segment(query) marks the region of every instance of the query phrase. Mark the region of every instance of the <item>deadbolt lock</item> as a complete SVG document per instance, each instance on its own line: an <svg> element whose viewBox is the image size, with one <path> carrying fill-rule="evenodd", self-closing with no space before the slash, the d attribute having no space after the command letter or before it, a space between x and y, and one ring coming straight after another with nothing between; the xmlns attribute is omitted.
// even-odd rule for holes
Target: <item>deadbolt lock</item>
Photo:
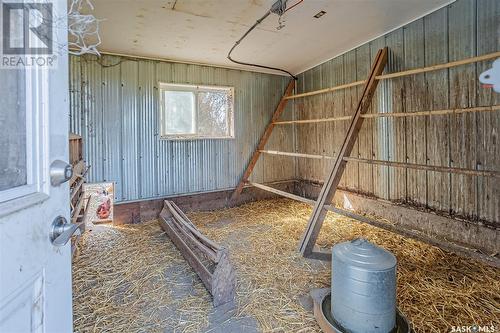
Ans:
<svg viewBox="0 0 500 333"><path fill-rule="evenodd" d="M51 164L50 169L50 173L51 185L54 186L58 186L72 178L73 172L73 170L72 165L60 160L56 160Z"/></svg>

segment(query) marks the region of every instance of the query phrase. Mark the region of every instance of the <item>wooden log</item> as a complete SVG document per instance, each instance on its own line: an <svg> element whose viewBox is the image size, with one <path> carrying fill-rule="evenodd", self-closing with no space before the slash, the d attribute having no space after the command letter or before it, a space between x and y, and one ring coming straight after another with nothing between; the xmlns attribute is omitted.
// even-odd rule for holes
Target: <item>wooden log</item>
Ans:
<svg viewBox="0 0 500 333"><path fill-rule="evenodd" d="M331 170L323 186L304 234L299 246L300 251L305 257L312 252L327 211L323 207L331 202L344 171L346 162L342 159L350 155L364 119L359 117L368 110L373 95L377 86L378 82L375 77L383 72L387 59L388 48L387 47L378 51L362 94L342 145Z"/></svg>
<svg viewBox="0 0 500 333"><path fill-rule="evenodd" d="M235 294L236 279L234 270L229 258L229 254L227 249L212 241L202 234L179 208L171 201L165 201L165 204L160 214L160 225L186 260L198 275L213 298L213 303L215 307L233 301Z"/></svg>
<svg viewBox="0 0 500 333"><path fill-rule="evenodd" d="M286 89L284 94L279 103L274 113L270 122L267 126L260 140L256 149L253 154L251 159L241 179L231 197L231 201L235 201L240 195L244 185L250 176L259 158L260 154L260 150L263 150L271 135L275 123L279 118L284 110L288 102L286 98L288 96L292 93L295 85L295 80L291 79Z"/></svg>

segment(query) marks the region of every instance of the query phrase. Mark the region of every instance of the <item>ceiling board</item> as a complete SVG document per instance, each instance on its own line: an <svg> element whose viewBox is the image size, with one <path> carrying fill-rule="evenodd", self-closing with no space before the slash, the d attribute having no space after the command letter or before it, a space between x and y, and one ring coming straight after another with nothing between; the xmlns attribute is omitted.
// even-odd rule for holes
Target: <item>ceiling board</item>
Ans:
<svg viewBox="0 0 500 333"><path fill-rule="evenodd" d="M236 65L227 60L227 52L248 28L269 9L274 0L176 0L94 0L94 15L100 19L102 44L100 50L115 53L225 66L248 69L248 67ZM277 31L278 17L272 14L238 46L232 57L237 60L284 68L293 73L299 73L333 57L381 35L447 4L450 0L305 0L284 15L285 27ZM325 15L319 19L312 17L321 10L327 11ZM298 0L289 0L291 5Z"/></svg>

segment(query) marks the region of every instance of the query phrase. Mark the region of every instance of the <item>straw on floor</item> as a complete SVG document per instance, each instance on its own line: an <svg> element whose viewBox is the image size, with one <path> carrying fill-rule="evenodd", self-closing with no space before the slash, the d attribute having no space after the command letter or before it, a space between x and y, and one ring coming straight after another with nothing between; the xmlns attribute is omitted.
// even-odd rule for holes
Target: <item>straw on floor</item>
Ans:
<svg viewBox="0 0 500 333"><path fill-rule="evenodd" d="M109 229L105 232L86 235L75 259L74 272L75 288L75 331L80 332L90 331L131 332L172 330L186 332L205 332L211 307L208 294L155 222ZM254 202L237 208L187 214L207 236L230 248L230 254L237 271L237 299L239 316L251 316L257 320L260 330L264 332L314 332L319 330L305 300L310 289L330 286L330 265L304 259L297 252L297 245L311 212L311 206L284 199ZM328 246L357 237L363 237L393 252L398 260L398 306L411 321L416 332L448 332L452 326L500 324L500 270L452 254L435 247L388 232L329 212L318 241L321 246ZM182 275L189 275L194 291L187 299L181 299L171 292ZM166 274L173 263L183 269L172 275ZM171 316L164 317L165 308L179 310L165 312Z"/></svg>

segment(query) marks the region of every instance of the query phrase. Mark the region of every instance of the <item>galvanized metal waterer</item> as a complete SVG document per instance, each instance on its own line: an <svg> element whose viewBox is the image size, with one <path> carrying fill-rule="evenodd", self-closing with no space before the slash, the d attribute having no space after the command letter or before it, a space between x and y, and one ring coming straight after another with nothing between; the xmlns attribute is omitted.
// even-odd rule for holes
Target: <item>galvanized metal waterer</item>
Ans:
<svg viewBox="0 0 500 333"><path fill-rule="evenodd" d="M388 251L373 244L364 239L356 239L349 242L345 242L335 245L332 250L332 303L331 312L334 319L347 330L354 333L388 333L395 327L396 319L396 269L397 261L394 255Z"/></svg>
<svg viewBox="0 0 500 333"><path fill-rule="evenodd" d="M332 277L331 294L329 289L319 289L310 292L315 304L315 315L320 325L325 332L352 333L374 333L411 332L409 323L399 312L396 307L396 271L397 261L394 255L388 251L373 244L364 239L356 239L351 241L338 244L332 248Z"/></svg>

